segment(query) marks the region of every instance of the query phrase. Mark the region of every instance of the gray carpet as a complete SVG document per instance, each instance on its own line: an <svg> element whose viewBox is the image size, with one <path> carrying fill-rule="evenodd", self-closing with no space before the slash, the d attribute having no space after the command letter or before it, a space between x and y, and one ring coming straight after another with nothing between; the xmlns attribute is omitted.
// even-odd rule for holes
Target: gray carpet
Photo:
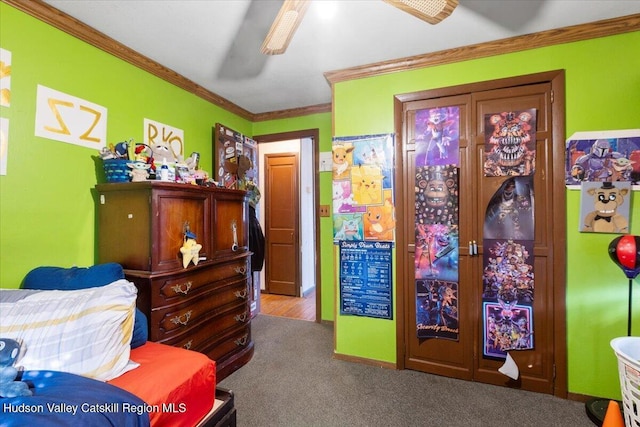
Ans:
<svg viewBox="0 0 640 427"><path fill-rule="evenodd" d="M437 376L409 370L393 370L333 359L333 326L298 320L260 315L252 323L252 333L255 344L255 353L251 361L218 384L235 392L238 427L282 427L403 426L487 426L496 427L531 426L594 427L586 414L584 403L560 399L552 396Z"/></svg>

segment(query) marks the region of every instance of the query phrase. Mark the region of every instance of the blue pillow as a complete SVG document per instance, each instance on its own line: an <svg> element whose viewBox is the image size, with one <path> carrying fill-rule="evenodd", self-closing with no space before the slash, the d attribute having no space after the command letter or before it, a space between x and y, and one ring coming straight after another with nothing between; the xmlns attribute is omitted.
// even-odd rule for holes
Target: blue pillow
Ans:
<svg viewBox="0 0 640 427"><path fill-rule="evenodd" d="M55 267L38 267L29 272L24 279L22 289L56 290L76 290L104 286L118 280L125 278L124 272L121 265L117 263L105 263L86 268L74 267L69 268ZM131 343L131 349L136 348L146 343L148 336L148 325L146 315L136 307L133 335Z"/></svg>

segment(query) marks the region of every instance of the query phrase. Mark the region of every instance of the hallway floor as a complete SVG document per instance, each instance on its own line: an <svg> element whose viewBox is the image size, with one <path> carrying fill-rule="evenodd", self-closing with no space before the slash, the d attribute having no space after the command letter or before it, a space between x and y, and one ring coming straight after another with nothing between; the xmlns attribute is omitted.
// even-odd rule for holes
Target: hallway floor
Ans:
<svg viewBox="0 0 640 427"><path fill-rule="evenodd" d="M315 289L302 298L273 294L261 293L260 308L260 313L279 317L283 317L311 321L316 321L316 294Z"/></svg>

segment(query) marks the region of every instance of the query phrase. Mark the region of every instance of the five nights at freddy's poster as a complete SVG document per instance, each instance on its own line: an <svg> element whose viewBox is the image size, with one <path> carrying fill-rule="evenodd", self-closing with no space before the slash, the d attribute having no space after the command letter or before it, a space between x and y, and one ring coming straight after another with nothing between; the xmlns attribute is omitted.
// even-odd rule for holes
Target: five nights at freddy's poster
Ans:
<svg viewBox="0 0 640 427"><path fill-rule="evenodd" d="M459 144L460 112L457 106L418 109L415 114L415 166L415 251L414 262L415 266L416 320L416 334L418 338L437 338L455 340L459 338L458 284L459 252L459 215Z"/></svg>
<svg viewBox="0 0 640 427"><path fill-rule="evenodd" d="M533 316L534 288L534 201L533 177L535 173L536 141L536 109L485 114L485 144L484 173L485 179L502 179L501 184L489 201L486 208L483 231L483 281L482 304L483 330L483 355L488 358L505 359L509 350L534 349Z"/></svg>
<svg viewBox="0 0 640 427"><path fill-rule="evenodd" d="M531 175L535 172L536 138L536 108L523 111L506 111L494 114L487 114L484 119L485 141L484 176L522 176Z"/></svg>

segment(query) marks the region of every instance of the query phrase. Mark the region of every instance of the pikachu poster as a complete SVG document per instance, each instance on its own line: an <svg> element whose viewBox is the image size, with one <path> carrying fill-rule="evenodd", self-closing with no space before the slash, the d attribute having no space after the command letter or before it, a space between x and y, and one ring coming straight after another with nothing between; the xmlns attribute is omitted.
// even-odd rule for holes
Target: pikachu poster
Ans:
<svg viewBox="0 0 640 427"><path fill-rule="evenodd" d="M395 241L395 210L393 193L394 138L392 133L366 136L334 138L332 148L333 208L334 241L336 245L340 240Z"/></svg>

